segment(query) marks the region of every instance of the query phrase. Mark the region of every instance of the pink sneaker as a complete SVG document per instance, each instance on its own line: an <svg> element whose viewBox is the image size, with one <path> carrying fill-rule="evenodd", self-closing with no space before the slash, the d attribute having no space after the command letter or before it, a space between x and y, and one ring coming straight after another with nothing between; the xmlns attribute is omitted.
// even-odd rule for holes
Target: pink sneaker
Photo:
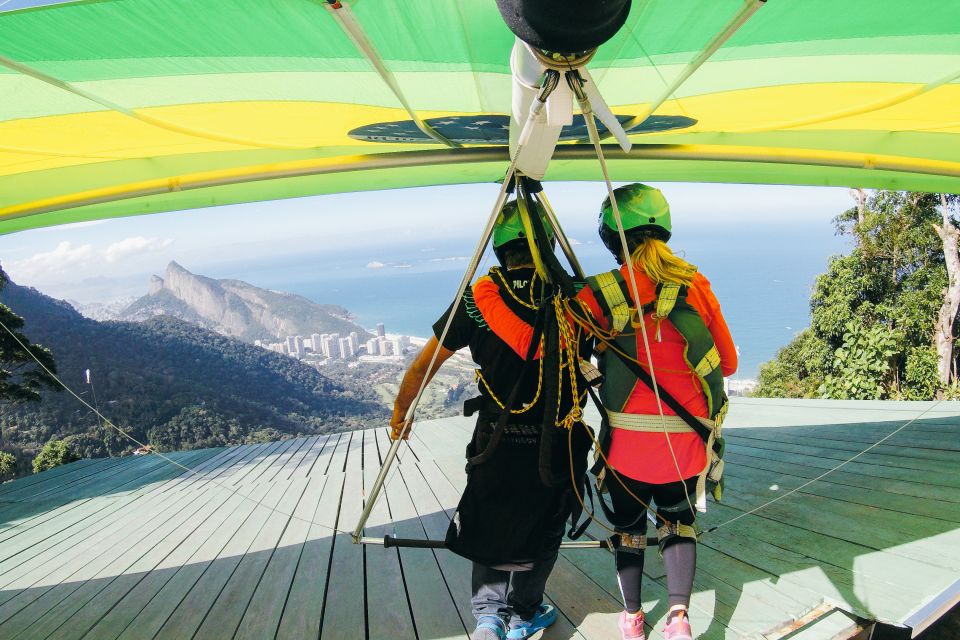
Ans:
<svg viewBox="0 0 960 640"><path fill-rule="evenodd" d="M637 617L629 616L625 610L620 614L619 621L619 627L621 634L622 640L646 640L644 625L644 616L642 612Z"/></svg>
<svg viewBox="0 0 960 640"><path fill-rule="evenodd" d="M687 616L686 611L680 611L671 618L668 618L669 621L663 629L663 634L664 640L692 640L692 630Z"/></svg>

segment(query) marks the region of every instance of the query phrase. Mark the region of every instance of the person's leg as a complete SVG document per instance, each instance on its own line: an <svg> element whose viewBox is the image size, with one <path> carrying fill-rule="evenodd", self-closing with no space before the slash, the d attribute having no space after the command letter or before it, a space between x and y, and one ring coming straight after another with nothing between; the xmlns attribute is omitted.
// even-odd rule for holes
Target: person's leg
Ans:
<svg viewBox="0 0 960 640"><path fill-rule="evenodd" d="M534 562L531 570L512 572L512 587L508 597L508 602L512 615L511 622L515 623L521 620L528 621L536 615L543 602L543 597L546 583L557 559L557 553L545 560Z"/></svg>
<svg viewBox="0 0 960 640"><path fill-rule="evenodd" d="M695 521L695 513L690 505L695 499L694 495L697 478L693 477L684 483L677 482L655 486L654 498L658 506L658 514L671 524L658 528L658 539L667 577L669 615L664 633L666 637L680 640L691 636L686 615L692 591L696 567L696 538L692 528Z"/></svg>
<svg viewBox="0 0 960 640"><path fill-rule="evenodd" d="M647 525L647 506L642 503L651 504L651 486L621 475L620 481L611 474L607 481L610 495L616 517L615 527L619 534L619 544L615 552L615 559L618 581L623 599L625 610L620 616L618 623L622 640L645 640L644 613L642 609L641 588L642 584Z"/></svg>
<svg viewBox="0 0 960 640"><path fill-rule="evenodd" d="M472 636L473 640L499 640L505 636L506 630L510 615L510 611L507 601L507 596L510 580L510 573L490 567L473 562L471 610L477 621L477 627Z"/></svg>
<svg viewBox="0 0 960 640"><path fill-rule="evenodd" d="M646 507L639 500L649 504L651 500L651 486L621 475L622 484L610 474L606 480L614 512L618 521L615 525L620 537L620 544L615 553L615 560L620 588L626 611L630 614L637 614L642 610L641 592L647 525Z"/></svg>

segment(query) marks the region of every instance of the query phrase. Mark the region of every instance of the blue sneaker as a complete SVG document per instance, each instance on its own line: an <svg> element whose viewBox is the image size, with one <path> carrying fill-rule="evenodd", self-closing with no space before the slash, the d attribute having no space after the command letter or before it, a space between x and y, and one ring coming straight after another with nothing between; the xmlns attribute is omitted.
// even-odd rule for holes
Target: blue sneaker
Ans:
<svg viewBox="0 0 960 640"><path fill-rule="evenodd" d="M506 640L507 636L507 631L505 623L497 616L488 615L486 616L480 616L477 621L477 625L474 631L471 635L471 640Z"/></svg>
<svg viewBox="0 0 960 640"><path fill-rule="evenodd" d="M553 624L557 618L557 612L554 606L547 604L541 604L535 616L530 620L511 623L511 627L506 636L506 640L522 640L530 637Z"/></svg>

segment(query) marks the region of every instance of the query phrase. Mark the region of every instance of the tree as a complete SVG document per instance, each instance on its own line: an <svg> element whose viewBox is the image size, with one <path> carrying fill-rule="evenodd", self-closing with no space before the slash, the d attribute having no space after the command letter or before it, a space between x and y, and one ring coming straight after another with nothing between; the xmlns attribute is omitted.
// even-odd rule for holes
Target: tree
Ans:
<svg viewBox="0 0 960 640"><path fill-rule="evenodd" d="M40 399L40 390L45 387L60 389L51 373L57 372L52 353L41 345L31 344L28 338L20 332L24 324L23 319L4 304L0 303L0 401L9 402L36 401ZM0 291L6 286L10 279L0 267Z"/></svg>
<svg viewBox="0 0 960 640"><path fill-rule="evenodd" d="M7 480L16 473L16 459L12 454L5 452L0 452L0 482Z"/></svg>
<svg viewBox="0 0 960 640"><path fill-rule="evenodd" d="M945 203L956 197L922 193L879 191L866 199L860 190L852 192L857 205L834 218L838 234L849 236L855 244L849 254L831 257L826 273L818 277L811 298L811 325L808 335L802 334L762 370L757 395L820 396L835 398L886 398L929 399L947 392L951 372L956 370L957 351L953 349L960 298L960 260L956 247L960 232Z"/></svg>
<svg viewBox="0 0 960 640"><path fill-rule="evenodd" d="M960 308L960 254L957 247L960 242L960 229L951 219L947 197L941 193L941 208L942 218L940 226L934 223L933 227L942 243L949 284L943 290L943 302L936 320L934 341L937 354L937 371L940 383L945 387L957 380L957 375L954 357L954 334L958 312Z"/></svg>
<svg viewBox="0 0 960 640"><path fill-rule="evenodd" d="M66 442L58 439L52 439L46 443L33 461L33 470L35 474L44 471L72 462L75 458L71 452Z"/></svg>

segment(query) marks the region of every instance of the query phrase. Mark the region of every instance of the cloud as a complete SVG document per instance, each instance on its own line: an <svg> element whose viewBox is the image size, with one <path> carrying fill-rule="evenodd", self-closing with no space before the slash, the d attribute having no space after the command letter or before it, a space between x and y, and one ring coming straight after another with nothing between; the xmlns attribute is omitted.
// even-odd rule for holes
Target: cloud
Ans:
<svg viewBox="0 0 960 640"><path fill-rule="evenodd" d="M366 268L371 269L381 269L387 266L383 263L378 261L370 261L366 266Z"/></svg>
<svg viewBox="0 0 960 640"><path fill-rule="evenodd" d="M37 253L28 258L10 263L10 273L17 279L24 282L44 281L61 277L65 275L76 276L90 275L105 263L114 263L130 256L141 256L146 253L163 250L171 245L173 241L169 239L145 238L141 236L127 238L112 244L104 249L97 249L91 244L75 245L68 241L62 241L51 251Z"/></svg>
<svg viewBox="0 0 960 640"><path fill-rule="evenodd" d="M579 246L583 244L583 243L575 238L570 237L569 239L568 237L568 241L571 246Z"/></svg>
<svg viewBox="0 0 960 640"><path fill-rule="evenodd" d="M435 258L431 258L428 262L449 262L464 261L470 259L465 256L452 256L454 257Z"/></svg>
<svg viewBox="0 0 960 640"><path fill-rule="evenodd" d="M163 250L171 245L173 241L172 239L145 238L142 236L130 237L110 245L103 253L105 260L112 263L131 255Z"/></svg>
<svg viewBox="0 0 960 640"><path fill-rule="evenodd" d="M86 268L96 259L97 253L91 244L76 246L67 241L60 242L52 251L38 253L24 260L15 261L10 264L10 271L15 277L28 280L70 272Z"/></svg>

